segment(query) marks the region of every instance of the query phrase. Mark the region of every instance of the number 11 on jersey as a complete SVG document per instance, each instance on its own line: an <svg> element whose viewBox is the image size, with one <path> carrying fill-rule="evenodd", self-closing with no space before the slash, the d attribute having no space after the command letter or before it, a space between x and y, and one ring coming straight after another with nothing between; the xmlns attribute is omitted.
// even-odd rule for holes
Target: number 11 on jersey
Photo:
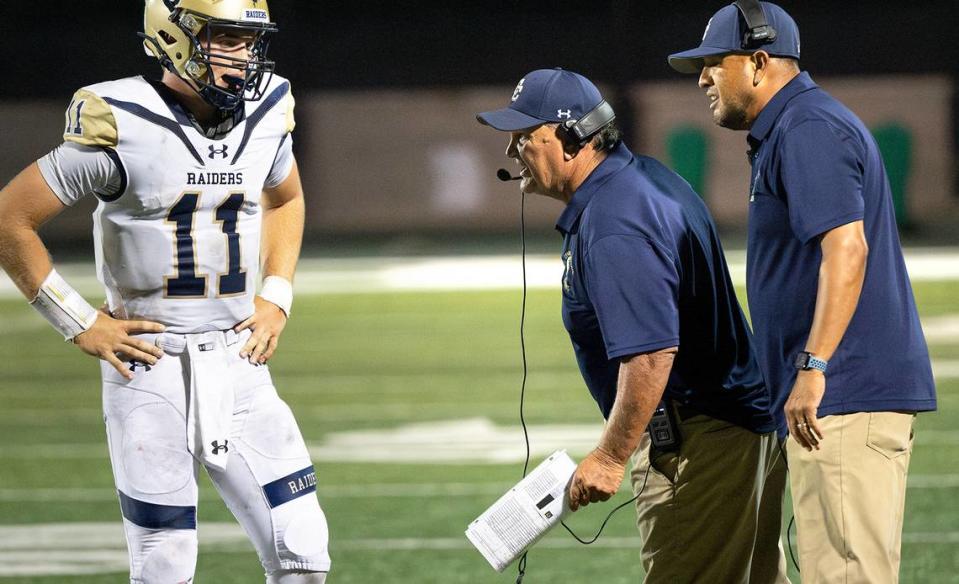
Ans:
<svg viewBox="0 0 959 584"><path fill-rule="evenodd" d="M175 224L175 276L164 278L166 296L172 298L205 298L207 294L207 276L197 273L196 248L193 232L195 219L201 192L185 192L171 208L167 216L167 222ZM214 216L215 222L220 223L222 232L226 235L228 263L227 272L219 274L217 284L218 296L240 295L246 291L246 272L241 266L240 238L237 229L238 214L243 203L245 194L239 191L231 194L216 208Z"/></svg>

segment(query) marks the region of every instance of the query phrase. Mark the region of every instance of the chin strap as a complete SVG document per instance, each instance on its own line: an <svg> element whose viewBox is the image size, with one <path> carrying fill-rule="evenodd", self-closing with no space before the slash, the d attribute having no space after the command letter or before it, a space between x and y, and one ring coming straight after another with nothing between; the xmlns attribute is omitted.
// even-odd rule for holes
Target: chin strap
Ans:
<svg viewBox="0 0 959 584"><path fill-rule="evenodd" d="M226 112L233 113L243 104L243 100L242 96L233 95L226 93L211 86L204 86L197 91L205 101L219 110Z"/></svg>
<svg viewBox="0 0 959 584"><path fill-rule="evenodd" d="M239 91L243 87L245 83L244 79L234 75L224 74L222 79L229 84L229 89L233 91Z"/></svg>

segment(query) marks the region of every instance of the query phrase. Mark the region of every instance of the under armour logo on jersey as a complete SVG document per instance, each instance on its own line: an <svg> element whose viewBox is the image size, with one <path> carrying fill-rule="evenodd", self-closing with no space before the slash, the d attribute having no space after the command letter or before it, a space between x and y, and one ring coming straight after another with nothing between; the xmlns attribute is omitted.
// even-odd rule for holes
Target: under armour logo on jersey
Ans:
<svg viewBox="0 0 959 584"><path fill-rule="evenodd" d="M518 98L524 88L524 84L525 78L522 78L519 82L514 91L511 98L511 102L515 102Z"/></svg>
<svg viewBox="0 0 959 584"><path fill-rule="evenodd" d="M131 360L129 370L134 373L138 367L144 368L146 372L150 371L152 367L149 364L141 362L135 360Z"/></svg>
<svg viewBox="0 0 959 584"><path fill-rule="evenodd" d="M558 109L557 112L557 117L559 118L563 118L570 119L571 117L571 111L570 109L564 110Z"/></svg>
<svg viewBox="0 0 959 584"><path fill-rule="evenodd" d="M223 453L228 453L229 450L228 445L228 440L224 440L222 446L217 440L211 441L212 450L212 454L216 455L220 454L221 449Z"/></svg>
<svg viewBox="0 0 959 584"><path fill-rule="evenodd" d="M208 157L211 159L215 159L216 156L221 156L224 160L228 155L228 145L223 145L222 148L216 148L212 143L209 147L209 153Z"/></svg>

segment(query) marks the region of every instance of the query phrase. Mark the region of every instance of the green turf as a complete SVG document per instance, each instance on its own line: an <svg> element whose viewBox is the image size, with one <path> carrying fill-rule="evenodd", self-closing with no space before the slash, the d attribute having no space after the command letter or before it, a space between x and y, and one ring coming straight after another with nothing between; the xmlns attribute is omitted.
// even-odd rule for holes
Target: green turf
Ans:
<svg viewBox="0 0 959 584"><path fill-rule="evenodd" d="M516 426L520 372L518 326L520 293L506 292L336 295L298 298L296 310L271 366L277 388L294 409L307 440L320 442L327 433L363 429L386 429L414 422L486 417L501 425ZM403 497L324 496L322 491L344 485L477 483L495 492L518 479L518 465L346 464L317 461L320 495L331 525L334 569L330 584L514 582L514 571L497 576L462 536L465 525L495 499L495 494L428 495ZM17 333L0 336L0 405L0 489L91 489L108 494L112 484L100 412L98 369L94 361L63 342L21 301L4 300L0 302L0 321L13 323ZM559 297L555 292L533 291L530 295L526 329L529 366L527 421L532 424L601 423L598 411L582 385L559 314ZM959 523L959 491L947 488L909 489L902 566L903 583L959 582L959 555L956 551ZM642 578L636 548L541 548L532 551L526 583L636 583ZM959 379L939 380L941 412L920 417L911 473L926 475L959 473L959 445L953 430L959 425ZM107 496L88 500L26 497L0 500L0 524L120 521L116 503ZM233 548L201 548L197 581L217 583L263 582L254 552ZM922 284L915 289L922 315L959 314L959 282ZM446 538L464 543L453 549L379 550L348 545L358 540L398 540L404 538ZM201 485L200 521L231 521L205 477ZM8 578L3 582L123 582L123 573L93 576ZM636 538L633 513L624 510L611 521L606 533L613 538ZM578 531L593 532L610 506L591 507L570 520ZM936 359L959 359L959 341L931 346ZM908 541L909 534L951 534L952 540ZM40 461L29 457L30 448L44 444L48 454ZM554 542L570 537L559 529L547 537ZM924 442L924 430L937 430L940 438ZM78 449L94 453L84 458L70 454Z"/></svg>

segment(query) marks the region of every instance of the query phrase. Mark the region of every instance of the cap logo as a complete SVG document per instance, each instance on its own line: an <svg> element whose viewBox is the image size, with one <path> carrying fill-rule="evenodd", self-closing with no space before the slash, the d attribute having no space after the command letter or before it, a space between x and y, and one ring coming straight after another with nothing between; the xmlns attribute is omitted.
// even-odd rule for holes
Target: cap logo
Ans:
<svg viewBox="0 0 959 584"><path fill-rule="evenodd" d="M571 110L569 109L565 110L559 109L557 111L557 118L561 118L570 119L571 117Z"/></svg>
<svg viewBox="0 0 959 584"><path fill-rule="evenodd" d="M705 41L705 39L708 34L711 25L713 20L711 17L707 24L702 40Z"/></svg>
<svg viewBox="0 0 959 584"><path fill-rule="evenodd" d="M524 88L525 77L519 81L519 82L514 91L511 98L511 102L515 102L517 100Z"/></svg>

